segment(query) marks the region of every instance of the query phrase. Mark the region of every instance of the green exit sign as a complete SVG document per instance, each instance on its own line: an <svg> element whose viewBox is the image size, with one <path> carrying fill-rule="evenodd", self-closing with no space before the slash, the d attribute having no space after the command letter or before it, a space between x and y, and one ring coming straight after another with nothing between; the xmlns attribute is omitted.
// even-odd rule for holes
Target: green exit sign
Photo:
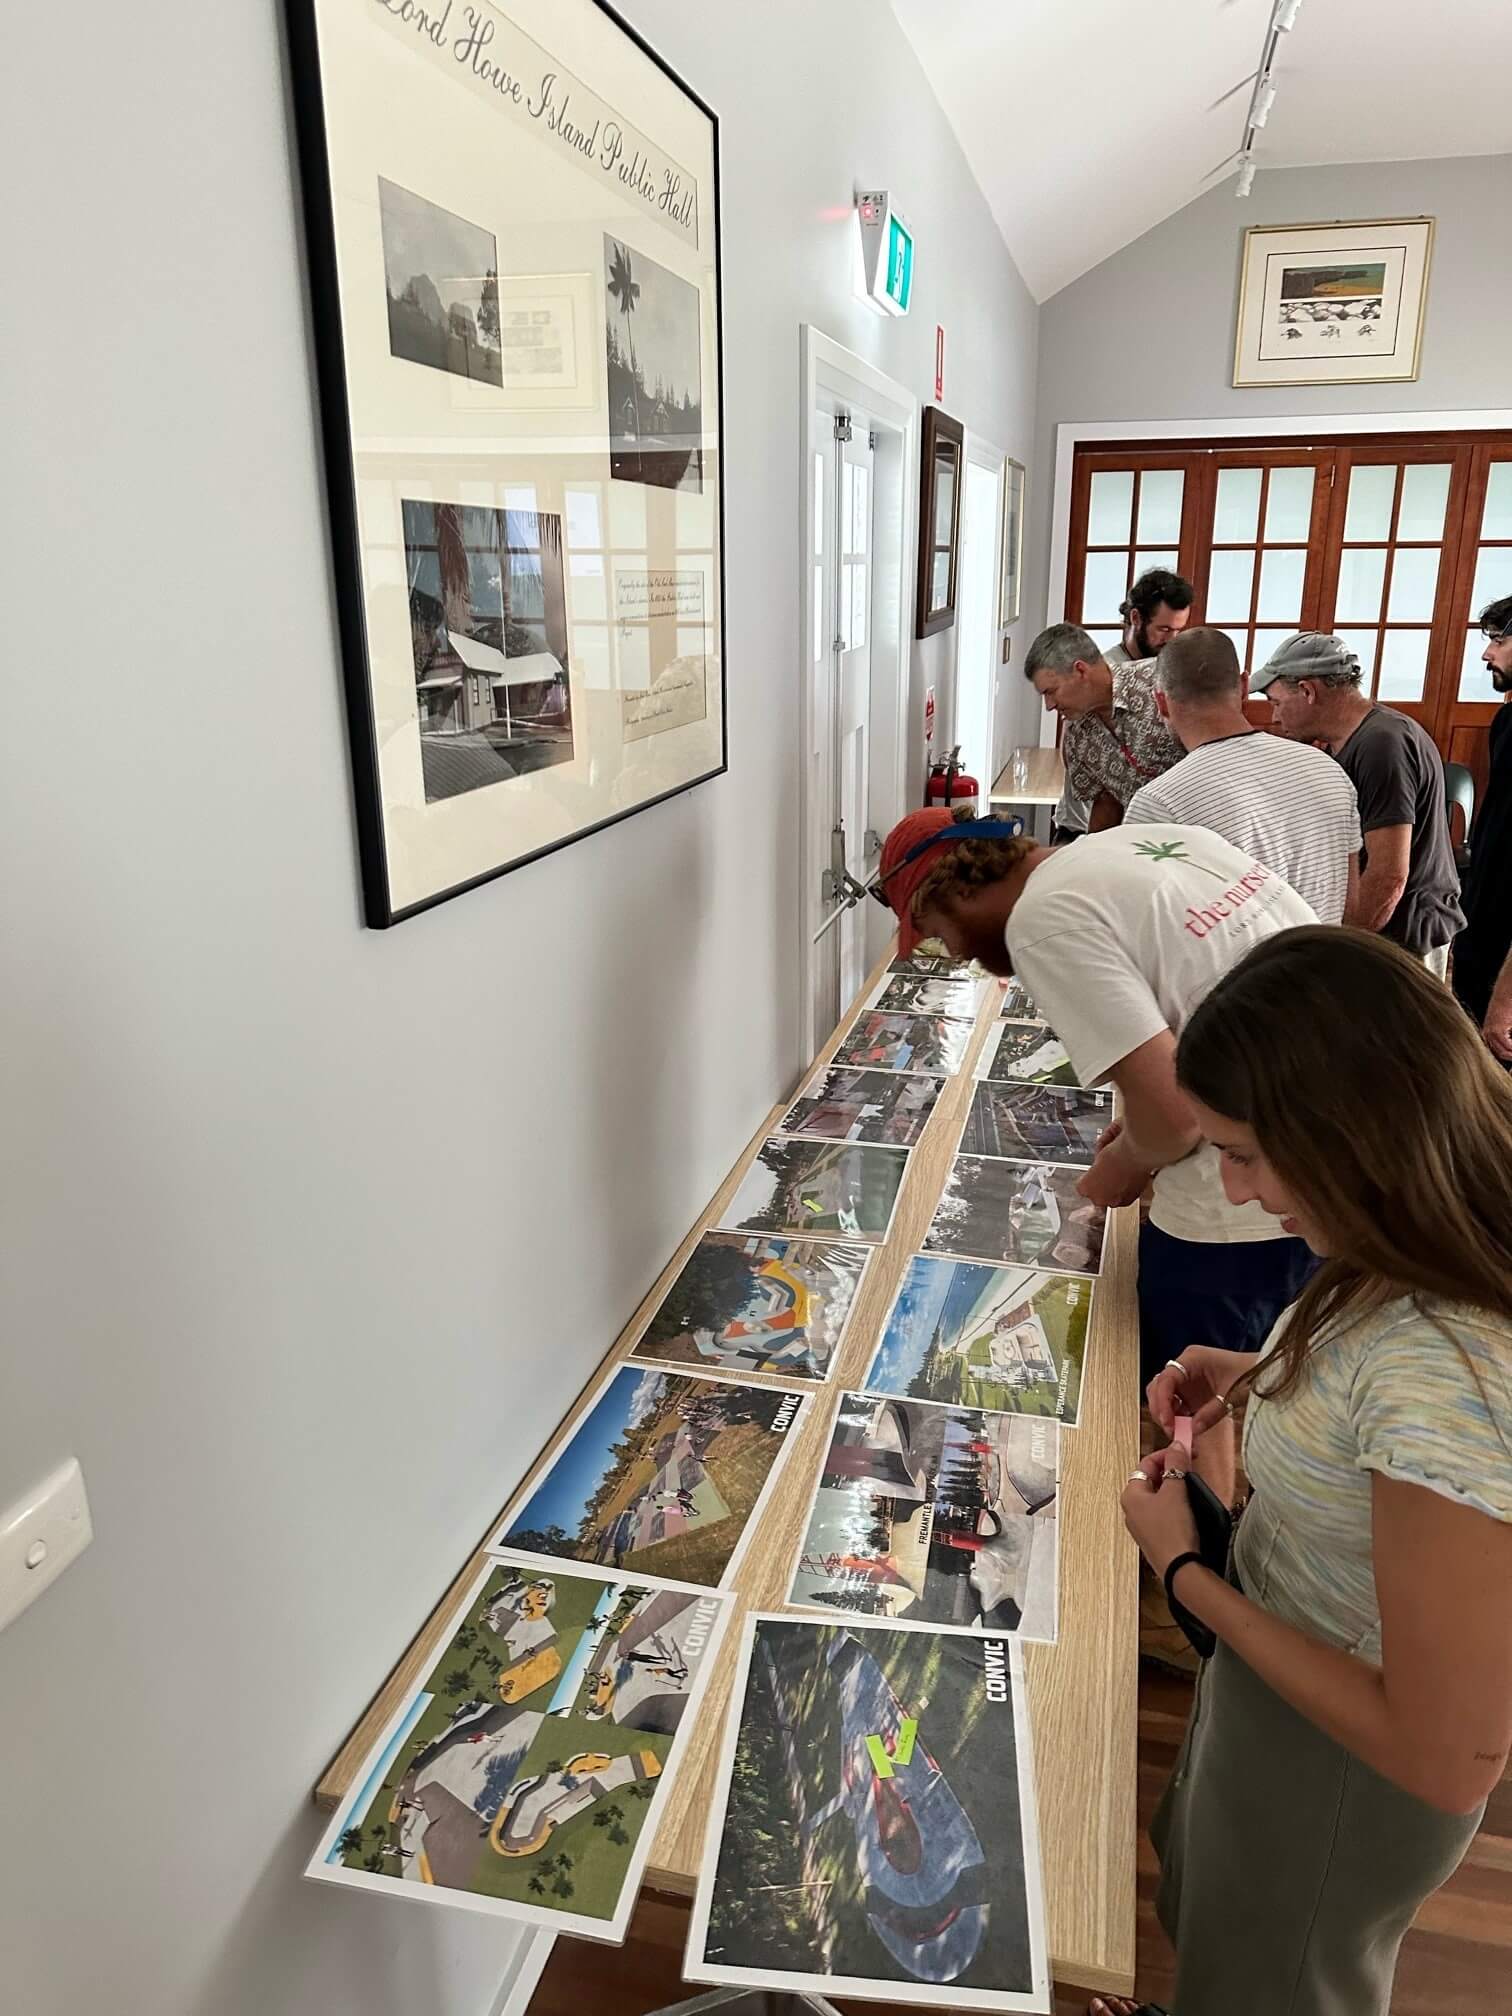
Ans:
<svg viewBox="0 0 1512 2016"><path fill-rule="evenodd" d="M911 232L894 208L888 191L871 191L857 195L857 208L862 254L863 282L861 289L867 299L888 315L906 315L911 305L914 268L914 240Z"/></svg>
<svg viewBox="0 0 1512 2016"><path fill-rule="evenodd" d="M913 236L896 216L890 216L886 288L887 296L896 306L899 313L906 314L909 310L913 272Z"/></svg>

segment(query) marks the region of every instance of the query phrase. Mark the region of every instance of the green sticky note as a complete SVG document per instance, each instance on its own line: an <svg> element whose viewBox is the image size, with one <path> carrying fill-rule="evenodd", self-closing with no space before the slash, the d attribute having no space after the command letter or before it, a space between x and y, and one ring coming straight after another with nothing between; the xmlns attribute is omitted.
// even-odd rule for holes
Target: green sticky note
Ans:
<svg viewBox="0 0 1512 2016"><path fill-rule="evenodd" d="M917 1720L905 1718L901 1725L893 1756L889 1757L880 1735L870 1735L865 1739L867 1751L878 1779L890 1779L894 1774L894 1761L901 1766L907 1766L912 1756L918 1729Z"/></svg>

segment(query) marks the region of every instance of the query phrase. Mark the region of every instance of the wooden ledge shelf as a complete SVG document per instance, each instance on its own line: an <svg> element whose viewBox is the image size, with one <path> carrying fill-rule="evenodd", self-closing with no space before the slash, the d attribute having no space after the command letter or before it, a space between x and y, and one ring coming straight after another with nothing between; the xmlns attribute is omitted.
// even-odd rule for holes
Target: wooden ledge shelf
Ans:
<svg viewBox="0 0 1512 2016"><path fill-rule="evenodd" d="M1052 1972L1059 1985L1112 1994L1132 1994L1135 1967L1137 1711L1137 1555L1121 1524L1119 1494L1139 1454L1136 1283L1137 1207L1112 1212L1089 1338L1078 1428L1062 1437L1058 1643L1025 1647ZM973 1092L972 1070L998 1014L995 988L978 1017L966 1064L948 1084L913 1153L887 1241L877 1251L856 1300L834 1374L813 1403L734 1574L735 1610L781 1608L813 1485L842 1390L861 1384L908 1260L919 1249L949 1168ZM687 1896L696 1884L739 1634L731 1624L652 1849L645 1878L647 1888ZM486 1558L480 1541L314 1788L317 1804L330 1811L345 1800L363 1756L438 1650L452 1609ZM754 1155L790 1102L782 1101L767 1115L730 1173L584 1388L510 1503L520 1502L577 1419L609 1367L627 1356L699 1237L716 1223ZM843 1019L815 1062L827 1063L861 1008ZM752 1372L742 1380L784 1388L797 1382Z"/></svg>

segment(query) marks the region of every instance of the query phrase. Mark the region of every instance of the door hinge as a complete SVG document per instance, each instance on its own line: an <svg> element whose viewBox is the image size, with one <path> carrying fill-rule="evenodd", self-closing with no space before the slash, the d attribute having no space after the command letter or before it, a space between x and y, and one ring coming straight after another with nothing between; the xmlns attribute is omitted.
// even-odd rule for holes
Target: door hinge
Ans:
<svg viewBox="0 0 1512 2016"><path fill-rule="evenodd" d="M837 654L843 654L847 647L845 636L841 633L837 633L832 644L833 651Z"/></svg>
<svg viewBox="0 0 1512 2016"><path fill-rule="evenodd" d="M834 435L837 442L848 443L853 439L853 428L849 415L838 411L835 416L835 424Z"/></svg>
<svg viewBox="0 0 1512 2016"><path fill-rule="evenodd" d="M880 851L882 844L882 838L876 830L869 827L865 829L863 838L866 859Z"/></svg>
<svg viewBox="0 0 1512 2016"><path fill-rule="evenodd" d="M868 447L871 451L875 451L877 445L877 436L875 432L869 430L867 438L867 443Z"/></svg>

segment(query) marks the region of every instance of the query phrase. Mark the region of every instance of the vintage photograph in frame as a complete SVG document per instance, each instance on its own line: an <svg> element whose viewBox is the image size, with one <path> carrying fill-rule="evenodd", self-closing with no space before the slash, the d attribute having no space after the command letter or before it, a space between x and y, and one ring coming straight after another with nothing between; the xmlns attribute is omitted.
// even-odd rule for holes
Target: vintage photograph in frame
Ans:
<svg viewBox="0 0 1512 2016"><path fill-rule="evenodd" d="M1417 379L1434 231L1432 217L1362 222L1251 228L1244 234L1233 381L1235 386L1385 382Z"/></svg>
<svg viewBox="0 0 1512 2016"><path fill-rule="evenodd" d="M717 117L602 0L487 0L448 10L287 0L339 616L366 921L382 928L718 774L725 768L722 409Z"/></svg>

